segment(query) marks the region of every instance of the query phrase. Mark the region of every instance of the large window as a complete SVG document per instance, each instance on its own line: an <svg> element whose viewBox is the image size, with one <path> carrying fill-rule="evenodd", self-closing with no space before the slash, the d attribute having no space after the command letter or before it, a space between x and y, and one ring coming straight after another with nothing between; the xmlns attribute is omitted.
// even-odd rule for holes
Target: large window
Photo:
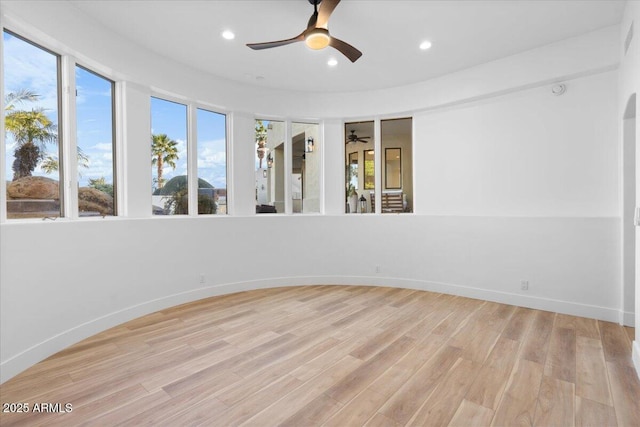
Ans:
<svg viewBox="0 0 640 427"><path fill-rule="evenodd" d="M227 214L227 208L226 126L226 119L225 115L202 109L197 109L197 150L198 190L198 214Z"/></svg>
<svg viewBox="0 0 640 427"><path fill-rule="evenodd" d="M382 189L381 196L381 213L393 213L412 212L413 208L412 153L412 119L408 118L381 120L381 152L383 157L381 164Z"/></svg>
<svg viewBox="0 0 640 427"><path fill-rule="evenodd" d="M375 212L379 209L383 213L400 213L413 211L412 148L412 118L404 118L376 121L345 123L345 140L346 166L345 170L346 202L345 212L350 213L360 213ZM375 129L379 125L380 142L374 139ZM376 163L376 150L380 151L379 164Z"/></svg>
<svg viewBox="0 0 640 427"><path fill-rule="evenodd" d="M345 123L345 132L346 174L345 178L346 188L346 202L345 213L373 213L373 206L375 187L375 172L374 121Z"/></svg>
<svg viewBox="0 0 640 427"><path fill-rule="evenodd" d="M77 134L78 168L78 208L80 216L109 215L115 215L116 209L115 203L114 120L114 86L113 82L80 66L76 66L75 74L76 82L76 112Z"/></svg>
<svg viewBox="0 0 640 427"><path fill-rule="evenodd" d="M256 188L255 192L256 206L256 213L285 213L285 157L284 153L285 147L285 123L281 121L255 120L255 176Z"/></svg>
<svg viewBox="0 0 640 427"><path fill-rule="evenodd" d="M189 197L188 186L187 153L187 105L151 97L151 153L150 158L152 177L152 211L154 215L165 215L188 214L188 203Z"/></svg>
<svg viewBox="0 0 640 427"><path fill-rule="evenodd" d="M56 217L63 215L62 190L60 185L63 165L60 161L59 107L60 103L60 56L5 30L3 35L4 50L3 59L4 73L6 150L5 163L7 190L7 217L11 219L21 218Z"/></svg>

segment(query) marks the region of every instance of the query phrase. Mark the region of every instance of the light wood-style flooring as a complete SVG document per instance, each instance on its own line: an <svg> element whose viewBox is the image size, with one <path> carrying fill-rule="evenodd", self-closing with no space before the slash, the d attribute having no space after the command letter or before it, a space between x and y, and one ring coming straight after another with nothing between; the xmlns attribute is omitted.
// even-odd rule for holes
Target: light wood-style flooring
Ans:
<svg viewBox="0 0 640 427"><path fill-rule="evenodd" d="M251 291L206 299L154 313L100 333L51 357L0 386L1 403L55 403L72 405L72 413L1 413L1 426L115 426L238 426L482 426L640 426L640 382L630 359L634 330L611 323L442 294L395 288L352 286L307 286Z"/></svg>

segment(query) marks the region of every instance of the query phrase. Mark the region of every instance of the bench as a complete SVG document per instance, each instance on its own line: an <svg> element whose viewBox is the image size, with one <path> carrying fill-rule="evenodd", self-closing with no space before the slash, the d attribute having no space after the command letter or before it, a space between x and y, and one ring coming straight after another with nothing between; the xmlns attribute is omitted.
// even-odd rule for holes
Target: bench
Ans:
<svg viewBox="0 0 640 427"><path fill-rule="evenodd" d="M381 196L381 207L382 213L400 213L404 212L403 193L394 191L395 192L383 192ZM371 213L375 212L375 192L370 192L371 208Z"/></svg>

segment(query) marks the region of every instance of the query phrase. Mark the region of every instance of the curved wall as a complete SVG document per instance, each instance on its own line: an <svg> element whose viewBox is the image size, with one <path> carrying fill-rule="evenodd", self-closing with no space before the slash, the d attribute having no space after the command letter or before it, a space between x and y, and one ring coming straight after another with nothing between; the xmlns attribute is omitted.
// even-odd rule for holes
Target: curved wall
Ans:
<svg viewBox="0 0 640 427"><path fill-rule="evenodd" d="M211 295L261 287L322 283L387 285L433 290L615 321L622 317L620 256L619 145L617 115L618 27L608 28L414 86L357 94L288 93L223 81L141 49L87 19L70 4L53 2L2 2L3 25L118 80L123 87L125 216L111 219L8 222L0 224L0 286L1 382L49 355L98 331L152 311ZM149 117L149 94L168 94L225 108L231 120L230 216L209 218L150 218L148 147ZM414 115L414 193L416 213L409 215L343 215L343 120ZM253 116L321 120L323 125L324 216L254 216L253 143ZM551 97L548 82L565 81L569 90L563 97ZM529 280L530 290L521 292L519 280Z"/></svg>

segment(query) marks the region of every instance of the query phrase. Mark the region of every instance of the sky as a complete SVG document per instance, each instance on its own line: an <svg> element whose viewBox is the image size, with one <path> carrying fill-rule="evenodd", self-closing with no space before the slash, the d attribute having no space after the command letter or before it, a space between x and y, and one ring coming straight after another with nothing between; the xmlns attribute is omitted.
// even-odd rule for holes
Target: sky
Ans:
<svg viewBox="0 0 640 427"><path fill-rule="evenodd" d="M90 179L105 178L106 183L113 183L113 142L112 107L113 97L111 81L84 68L76 67L76 83L77 145L89 159L78 169L80 186L87 186ZM27 89L39 94L37 102L28 102L17 105L16 109L44 108L47 116L58 125L57 57L50 53L4 31L3 37L4 49L4 82L5 94ZM217 188L226 188L226 115L199 109L197 115L197 125L198 175ZM166 166L163 172L166 179L187 173L187 125L186 106L152 97L151 102L151 127L149 140L139 142L150 145L152 133L165 133L178 143L179 155L176 170ZM6 145L6 179L11 182L13 175L12 167L16 145L11 135L7 132ZM47 144L47 155L58 159L57 144ZM58 172L47 175L39 166L33 173L59 180ZM153 178L157 175L156 168L151 166L151 153L148 164L139 166L148 168Z"/></svg>

